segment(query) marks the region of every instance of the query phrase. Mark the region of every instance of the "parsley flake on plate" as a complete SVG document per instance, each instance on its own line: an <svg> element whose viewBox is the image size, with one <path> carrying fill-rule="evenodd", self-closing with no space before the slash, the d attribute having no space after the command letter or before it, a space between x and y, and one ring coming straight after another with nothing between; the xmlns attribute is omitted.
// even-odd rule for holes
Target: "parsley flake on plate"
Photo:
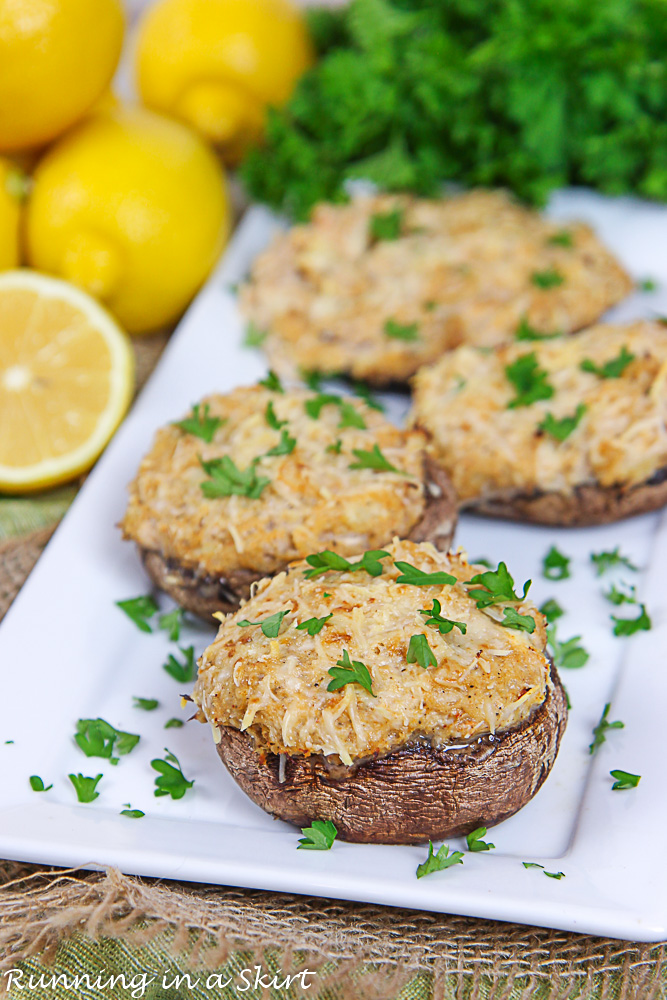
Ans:
<svg viewBox="0 0 667 1000"><path fill-rule="evenodd" d="M288 432L284 429L282 429L279 443L267 451L265 455L269 457L288 455L293 452L297 442L295 438L290 436Z"/></svg>
<svg viewBox="0 0 667 1000"><path fill-rule="evenodd" d="M608 722L608 717L611 706L611 703L606 703L603 710L600 720L593 730L593 740L589 746L589 753L592 755L606 740L606 734L609 729L623 729L625 724L621 721Z"/></svg>
<svg viewBox="0 0 667 1000"><path fill-rule="evenodd" d="M628 365L635 359L635 355L629 352L624 344L618 356L600 366L596 364L589 358L584 359L580 364L580 368L582 371L594 374L604 379L617 378L621 377Z"/></svg>
<svg viewBox="0 0 667 1000"><path fill-rule="evenodd" d="M620 584L627 589L622 589L612 584L611 588L603 592L603 596L611 603L616 606L626 604L637 604L636 591L636 586L632 585Z"/></svg>
<svg viewBox="0 0 667 1000"><path fill-rule="evenodd" d="M369 231L371 238L377 241L392 241L397 239L401 236L404 214L404 209L398 207L383 213L375 213L371 216L369 224Z"/></svg>
<svg viewBox="0 0 667 1000"><path fill-rule="evenodd" d="M549 872L545 870L543 865L537 863L529 862L522 862L523 866L527 869L532 868L536 868L542 870L544 875L553 879L559 880L565 877L564 872Z"/></svg>
<svg viewBox="0 0 667 1000"><path fill-rule="evenodd" d="M421 668L426 669L430 666L437 666L437 660L424 634L415 634L410 637L406 658L408 663L418 663Z"/></svg>
<svg viewBox="0 0 667 1000"><path fill-rule="evenodd" d="M559 338L563 336L562 332L558 331L552 332L541 332L531 326L526 317L522 317L518 326L515 332L515 339L519 341L541 341Z"/></svg>
<svg viewBox="0 0 667 1000"><path fill-rule="evenodd" d="M316 850L330 850L337 835L337 829L333 822L329 820L324 821L318 820L314 820L310 827L302 828L301 831L305 836L298 841L297 849Z"/></svg>
<svg viewBox="0 0 667 1000"><path fill-rule="evenodd" d="M649 293L658 290L658 284L656 280L649 278L641 280L638 286L640 291Z"/></svg>
<svg viewBox="0 0 667 1000"><path fill-rule="evenodd" d="M565 874L562 872L549 872L545 870L544 875L550 878L554 879L559 880L565 877Z"/></svg>
<svg viewBox="0 0 667 1000"><path fill-rule="evenodd" d="M192 410L191 416L179 422L175 422L174 426L185 432L200 438L207 443L211 443L218 428L227 421L217 417L210 417L209 412L210 408L207 402L201 411L200 404L194 404Z"/></svg>
<svg viewBox="0 0 667 1000"><path fill-rule="evenodd" d="M337 661L337 666L332 667L327 671L332 678L327 687L327 691L332 692L337 690L350 683L358 684L375 697L372 687L372 679L367 667L360 661L351 661L348 651L344 649L342 659Z"/></svg>
<svg viewBox="0 0 667 1000"><path fill-rule="evenodd" d="M319 633L327 622L332 616L333 616L332 613L319 618L317 617L312 617L299 624L296 625L297 630L303 630L307 631L308 635L313 636Z"/></svg>
<svg viewBox="0 0 667 1000"><path fill-rule="evenodd" d="M273 370L269 370L267 376L263 379L258 381L258 384L266 388L270 391L281 393L284 393L284 389L281 381L277 374Z"/></svg>
<svg viewBox="0 0 667 1000"><path fill-rule="evenodd" d="M259 347L263 344L269 332L261 329L251 321L247 324L243 344L246 347Z"/></svg>
<svg viewBox="0 0 667 1000"><path fill-rule="evenodd" d="M605 572L618 566L623 566L631 571L638 572L638 567L631 562L628 557L621 554L618 546L610 551L604 551L597 553L591 553L590 558L596 569L596 575L603 575Z"/></svg>
<svg viewBox="0 0 667 1000"><path fill-rule="evenodd" d="M555 599L551 598L544 602L539 609L546 619L548 624L552 624L554 622L564 614L564 611Z"/></svg>
<svg viewBox="0 0 667 1000"><path fill-rule="evenodd" d="M88 757L97 757L110 760L111 764L117 764L120 756L129 754L141 740L139 735L118 730L101 718L95 719L78 719L74 740L81 751Z"/></svg>
<svg viewBox="0 0 667 1000"><path fill-rule="evenodd" d="M157 699L151 699L134 696L133 699L133 707L145 711L153 711L159 707L159 703Z"/></svg>
<svg viewBox="0 0 667 1000"><path fill-rule="evenodd" d="M485 842L482 838L486 836L487 832L487 828L483 826L476 829L467 835L466 839L468 850L473 853L478 852L484 852L495 848L495 844Z"/></svg>
<svg viewBox="0 0 667 1000"><path fill-rule="evenodd" d="M126 817L136 819L145 817L145 812L139 809L133 809L128 807L121 810L119 814Z"/></svg>
<svg viewBox="0 0 667 1000"><path fill-rule="evenodd" d="M236 624L240 627L246 627L260 625L262 633L268 638L276 638L279 634L283 619L286 615L290 613L290 609L274 613L265 619L256 621L242 620Z"/></svg>
<svg viewBox="0 0 667 1000"><path fill-rule="evenodd" d="M578 426L587 409L586 404L579 404L574 414L558 419L554 417L551 413L547 413L543 421L538 424L538 428L548 434L560 443L566 440Z"/></svg>
<svg viewBox="0 0 667 1000"><path fill-rule="evenodd" d="M581 636L574 636L564 642L558 641L555 624L547 627L547 639L556 668L578 669L584 666L589 658L589 653L580 644Z"/></svg>
<svg viewBox="0 0 667 1000"><path fill-rule="evenodd" d="M500 562L496 570L490 570L472 577L465 585L469 588L468 592L470 597L475 601L479 610L494 604L514 602L518 603L524 600L531 586L531 580L525 581L522 596L518 597L514 590L514 581L504 562Z"/></svg>
<svg viewBox="0 0 667 1000"><path fill-rule="evenodd" d="M370 550L364 553L360 561L353 563L331 550L324 550L306 557L306 561L312 568L304 572L305 577L310 579L330 571L353 572L362 570L374 577L381 575L383 570L380 560L391 554L384 550Z"/></svg>
<svg viewBox="0 0 667 1000"><path fill-rule="evenodd" d="M179 647L181 653L183 657L182 661L170 653L167 659L163 665L163 668L172 678L181 683L186 683L191 681L195 678L197 670L196 666L194 645L185 648Z"/></svg>
<svg viewBox="0 0 667 1000"><path fill-rule="evenodd" d="M35 792L46 792L50 790L53 786L53 784L49 784L48 786L45 786L43 780L40 776L36 775L32 775L29 779L31 789Z"/></svg>
<svg viewBox="0 0 667 1000"><path fill-rule="evenodd" d="M256 467L259 460L254 458L246 470L240 470L229 455L205 461L200 458L201 466L210 478L200 484L203 495L209 499L238 495L256 499L260 497L265 487L270 484L270 478L257 476Z"/></svg>
<svg viewBox="0 0 667 1000"><path fill-rule="evenodd" d="M194 780L185 779L179 760L169 749L165 747L165 759L156 758L151 761L151 767L159 773L154 782L155 784L154 796L159 797L169 795L173 800L181 799L189 788L193 786Z"/></svg>
<svg viewBox="0 0 667 1000"><path fill-rule="evenodd" d="M271 399L267 404L265 411L265 419L267 423L272 429L279 430L286 426L288 422L287 420L279 420L276 415L273 402Z"/></svg>
<svg viewBox="0 0 667 1000"><path fill-rule="evenodd" d="M151 633L152 628L148 621L158 612L158 607L153 597L148 595L138 597L115 602L118 607L130 618L141 631Z"/></svg>
<svg viewBox="0 0 667 1000"><path fill-rule="evenodd" d="M531 352L520 357L514 362L505 367L505 374L515 391L515 397L508 403L507 408L516 408L530 405L536 401L549 399L554 395L555 391L548 381L548 372L540 367L536 353Z"/></svg>
<svg viewBox="0 0 667 1000"><path fill-rule="evenodd" d="M349 464L349 468L353 470L362 469L370 469L376 471L381 471L392 472L405 475L404 473L389 462L383 454L376 442L371 450L353 449L351 450L357 461Z"/></svg>
<svg viewBox="0 0 667 1000"><path fill-rule="evenodd" d="M456 851L450 853L448 845L443 844L435 854L433 842L429 841L428 855L426 860L419 865L416 870L416 875L418 879L438 871L444 870L458 864L463 864L464 856L462 852Z"/></svg>
<svg viewBox="0 0 667 1000"><path fill-rule="evenodd" d="M558 581L569 578L571 574L569 570L570 558L561 553L554 545L550 549L543 559L543 576L549 580Z"/></svg>
<svg viewBox="0 0 667 1000"><path fill-rule="evenodd" d="M159 628L168 632L169 640L173 642L178 641L180 636L180 632L184 619L184 612L182 608L176 607L170 612L161 615L158 621Z"/></svg>
<svg viewBox="0 0 667 1000"><path fill-rule="evenodd" d="M528 869L532 868L536 868L544 870L544 866L538 863L528 862L522 862L524 868Z"/></svg>
<svg viewBox="0 0 667 1000"><path fill-rule="evenodd" d="M612 786L612 790L625 790L637 787L641 779L640 775L634 774L620 769L616 769L609 772L615 780Z"/></svg>
<svg viewBox="0 0 667 1000"><path fill-rule="evenodd" d="M452 631L454 627L458 628L461 633L465 634L467 630L467 623L451 620L441 615L441 604L437 599L433 599L433 607L429 610L425 609L418 612L427 619L424 624L436 628L442 634L447 634Z"/></svg>
<svg viewBox="0 0 667 1000"><path fill-rule="evenodd" d="M388 338L408 342L414 342L419 340L419 325L416 321L410 324L401 324L390 318L384 323L384 333Z"/></svg>
<svg viewBox="0 0 667 1000"><path fill-rule="evenodd" d="M558 287L564 283L565 279L563 275L555 268L549 268L542 271L533 272L531 278L532 284L541 289L546 290Z"/></svg>
<svg viewBox="0 0 667 1000"><path fill-rule="evenodd" d="M634 618L623 618L612 615L610 617L614 623L613 634L616 636L631 636L640 631L647 631L651 629L652 623L644 604L639 605L639 614Z"/></svg>
<svg viewBox="0 0 667 1000"><path fill-rule="evenodd" d="M94 777L88 777L80 774L69 774L68 776L76 792L79 803L89 803L95 800L100 796L96 789L103 776L101 773Z"/></svg>
<svg viewBox="0 0 667 1000"><path fill-rule="evenodd" d="M503 609L505 618L500 623L501 626L530 633L535 632L536 624L534 618L529 615L523 615L518 612L512 607L506 607Z"/></svg>
<svg viewBox="0 0 667 1000"><path fill-rule="evenodd" d="M166 729L177 728L181 728L184 726L184 722L180 718L172 717L165 723L164 728Z"/></svg>
<svg viewBox="0 0 667 1000"><path fill-rule="evenodd" d="M396 583L415 586L452 585L457 583L457 577L443 571L437 571L428 573L404 561L397 560L394 564L402 573L396 578Z"/></svg>

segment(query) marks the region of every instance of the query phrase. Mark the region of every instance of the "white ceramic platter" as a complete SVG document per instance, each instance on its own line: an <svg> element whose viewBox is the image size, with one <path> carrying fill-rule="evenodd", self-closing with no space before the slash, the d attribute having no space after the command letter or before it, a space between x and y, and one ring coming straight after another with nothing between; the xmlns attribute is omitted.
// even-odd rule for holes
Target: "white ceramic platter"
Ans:
<svg viewBox="0 0 667 1000"><path fill-rule="evenodd" d="M554 530L463 518L457 540L474 556L506 561L519 584L530 576L538 603L553 595L568 612L558 623L560 638L581 634L591 659L583 669L562 672L572 703L569 725L553 773L530 805L489 833L496 850L466 855L464 864L419 880L414 876L426 848L335 844L330 852L296 851L298 831L265 815L239 791L218 761L208 728L194 722L179 729L163 728L169 717L188 717L179 700L182 687L161 668L171 646L165 633L143 634L113 603L149 590L133 546L122 542L116 526L124 509L125 489L158 426L184 413L203 394L256 380L265 370L260 353L241 346L242 325L229 285L241 278L277 223L262 209L251 209L240 227L219 270L185 317L144 392L77 498L0 628L0 857L67 866L117 866L127 873L281 890L543 925L645 941L667 939L667 874L661 839L667 818L667 769L662 758L667 706L667 520L655 514L596 529ZM637 278L656 278L659 290L635 295L615 311L618 318L667 313L667 209L629 200L610 200L582 191L560 192L549 210L555 217L589 219ZM77 718L99 716L142 737L138 747L116 765L82 755L72 738ZM631 576L650 612L654 629L629 638L614 638L602 586ZM195 786L180 801L155 797L150 759L174 750ZM642 571L596 578L589 553L618 546ZM541 559L553 543L573 560L571 579L551 583L541 576ZM614 701L610 718L624 721L593 758L587 753L592 730L606 701ZM67 774L104 775L94 804L78 805ZM609 771L617 767L643 776L637 789L612 792ZM201 651L213 633L204 627L189 629L180 641ZM149 713L133 707L133 696L158 698L159 708ZM32 792L27 779L35 773L54 786L45 794ZM147 813L144 819L128 819L119 813L127 802ZM537 862L565 878L547 879L539 868L524 869L522 861ZM390 397L390 412L399 419L406 400Z"/></svg>

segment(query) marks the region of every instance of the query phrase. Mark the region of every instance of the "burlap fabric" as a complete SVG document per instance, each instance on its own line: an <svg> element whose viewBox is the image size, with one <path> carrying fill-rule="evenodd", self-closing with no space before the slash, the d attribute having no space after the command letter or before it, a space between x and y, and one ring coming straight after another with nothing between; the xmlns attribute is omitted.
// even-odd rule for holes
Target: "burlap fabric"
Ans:
<svg viewBox="0 0 667 1000"><path fill-rule="evenodd" d="M284 894L126 877L115 870L104 873L65 872L7 861L0 863L0 973L13 969L46 977L31 990L15 978L9 992L10 999L61 1000L131 997L129 982L134 975L156 975L143 994L149 1000L316 997L320 1000L599 1000L656 1000L667 997L667 944L641 945L530 927ZM53 532L53 525L0 543L0 618L4 615ZM139 380L153 365L165 340L160 338L139 344ZM248 988L241 973L258 965L266 983L273 977L274 986ZM285 976L306 969L316 972L305 991L299 981L285 988ZM87 973L94 988L72 986L73 976ZM8 977L0 975L0 991L7 991ZM109 976L127 977L109 988ZM212 972L221 977L205 985ZM191 980L173 980L183 974Z"/></svg>

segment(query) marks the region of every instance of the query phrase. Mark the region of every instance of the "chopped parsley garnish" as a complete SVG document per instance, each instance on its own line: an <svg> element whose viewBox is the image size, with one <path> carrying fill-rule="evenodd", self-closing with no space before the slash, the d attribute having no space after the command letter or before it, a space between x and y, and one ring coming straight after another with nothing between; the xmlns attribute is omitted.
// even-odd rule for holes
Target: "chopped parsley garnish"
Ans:
<svg viewBox="0 0 667 1000"><path fill-rule="evenodd" d="M553 545L543 559L543 576L549 580L558 581L569 578L571 574L569 570L570 558L564 555Z"/></svg>
<svg viewBox="0 0 667 1000"><path fill-rule="evenodd" d="M537 401L551 398L556 390L547 382L548 372L540 367L535 352L531 352L520 357L513 363L505 367L505 375L514 388L515 396L508 404L508 408L516 408L530 405Z"/></svg>
<svg viewBox="0 0 667 1000"><path fill-rule="evenodd" d="M545 876L549 877L553 879L559 880L565 877L565 874L562 872L549 872L545 870L544 872Z"/></svg>
<svg viewBox="0 0 667 1000"><path fill-rule="evenodd" d="M328 405L338 405L343 401L339 395L327 393L319 393L315 396L305 401L304 408L307 415L313 419L318 419L323 408Z"/></svg>
<svg viewBox="0 0 667 1000"><path fill-rule="evenodd" d="M523 866L527 869L532 868L536 868L542 870L544 875L554 879L559 880L565 877L564 872L549 872L545 870L543 865L537 863L529 862L522 862Z"/></svg>
<svg viewBox="0 0 667 1000"><path fill-rule="evenodd" d="M554 417L551 413L547 413L543 421L538 424L538 428L548 434L556 440L562 442L567 439L579 424L587 409L586 404L579 404L574 414L558 419Z"/></svg>
<svg viewBox="0 0 667 1000"><path fill-rule="evenodd" d="M279 430L288 424L288 420L279 420L275 413L273 401L271 399L267 404L265 411L265 418L267 423L272 429Z"/></svg>
<svg viewBox="0 0 667 1000"><path fill-rule="evenodd" d="M36 775L32 775L29 779L30 786L33 791L38 792L45 792L49 790L53 787L53 784L49 784L48 786L45 786L43 780L40 776Z"/></svg>
<svg viewBox="0 0 667 1000"><path fill-rule="evenodd" d="M342 439L338 438L335 443L328 445L326 449L326 453L336 454L340 454L342 447Z"/></svg>
<svg viewBox="0 0 667 1000"><path fill-rule="evenodd" d="M357 461L349 464L349 468L353 470L360 469L369 469L377 471L384 471L405 474L390 463L382 453L376 442L371 450L353 449L351 450Z"/></svg>
<svg viewBox="0 0 667 1000"><path fill-rule="evenodd" d="M257 325L252 322L249 322L246 327L243 344L247 347L258 347L262 345L267 336L267 331L260 329Z"/></svg>
<svg viewBox="0 0 667 1000"><path fill-rule="evenodd" d="M345 400L339 395L327 393L320 393L306 401L304 405L305 412L313 419L318 419L324 407L330 405L338 406L340 415L339 428L353 427L360 429L366 429L366 424L363 417L349 400Z"/></svg>
<svg viewBox="0 0 667 1000"><path fill-rule="evenodd" d="M589 655L585 648L579 645L582 636L575 636L563 642L558 641L556 633L556 626L553 625L547 628L547 637L556 668L577 669L583 667L589 659Z"/></svg>
<svg viewBox="0 0 667 1000"><path fill-rule="evenodd" d="M103 775L101 773L94 777L88 777L80 774L69 774L68 776L76 792L79 803L90 803L99 797L99 793L95 790Z"/></svg>
<svg viewBox="0 0 667 1000"><path fill-rule="evenodd" d="M482 838L486 836L487 832L487 828L482 826L469 833L466 838L467 846L469 851L475 853L488 851L495 848L495 844L485 842Z"/></svg>
<svg viewBox="0 0 667 1000"><path fill-rule="evenodd" d="M314 392L319 392L325 377L323 373L315 369L309 369L299 368L299 376L306 386Z"/></svg>
<svg viewBox="0 0 667 1000"><path fill-rule="evenodd" d="M532 634L535 631L536 625L534 618L529 615L523 615L519 613L512 607L506 607L503 609L505 617L499 624L512 629L525 631Z"/></svg>
<svg viewBox="0 0 667 1000"><path fill-rule="evenodd" d="M305 836L298 841L297 849L318 850L330 850L337 835L337 829L333 822L329 820L324 821L318 820L314 820L310 827L302 828L301 831Z"/></svg>
<svg viewBox="0 0 667 1000"><path fill-rule="evenodd" d="M348 651L344 650L342 658L337 661L337 666L332 667L327 671L332 678L327 687L327 691L332 692L337 690L350 683L358 684L375 697L372 687L372 679L367 667L360 661L351 661Z"/></svg>
<svg viewBox="0 0 667 1000"><path fill-rule="evenodd" d="M623 590L612 584L611 588L607 591L603 591L603 596L611 603L617 606L625 604L637 604L636 593L636 587L627 585L627 589Z"/></svg>
<svg viewBox="0 0 667 1000"><path fill-rule="evenodd" d="M284 429L282 429L279 443L267 451L265 454L270 457L287 455L292 453L296 445L296 439L290 436L288 432Z"/></svg>
<svg viewBox="0 0 667 1000"><path fill-rule="evenodd" d="M457 577L443 571L437 571L428 573L404 561L395 561L396 568L400 570L401 574L396 578L396 583L415 586L452 585L457 582Z"/></svg>
<svg viewBox="0 0 667 1000"><path fill-rule="evenodd" d="M514 581L504 562L500 562L496 570L490 570L472 577L465 585L469 588L469 596L475 600L478 608L482 609L491 605L506 602L519 602L525 599L532 581L528 580L524 585L522 597L518 597L514 590Z"/></svg>
<svg viewBox="0 0 667 1000"><path fill-rule="evenodd" d="M455 851L450 854L448 845L443 844L436 854L434 851L433 843L429 841L429 846L427 859L417 867L416 872L417 879L438 871L444 870L457 864L462 864L464 859L463 853L459 851Z"/></svg>
<svg viewBox="0 0 667 1000"><path fill-rule="evenodd" d="M442 634L447 634L452 631L454 627L458 628L461 633L465 634L467 630L467 623L448 619L441 615L441 603L435 598L431 610L420 610L419 613L426 618L425 624L434 627Z"/></svg>
<svg viewBox="0 0 667 1000"><path fill-rule="evenodd" d="M159 704L158 700L134 696L133 699L133 707L146 711L152 711L158 708Z"/></svg>
<svg viewBox="0 0 667 1000"><path fill-rule="evenodd" d="M572 248L573 244L573 238L571 232L567 230L562 230L553 234L548 238L547 242L549 245L558 246L566 248Z"/></svg>
<svg viewBox="0 0 667 1000"><path fill-rule="evenodd" d="M194 404L192 410L191 416L179 422L175 422L174 425L183 431L198 437L207 443L211 443L218 428L226 421L218 417L209 417L210 404L204 404L203 412L201 412L200 404Z"/></svg>
<svg viewBox="0 0 667 1000"><path fill-rule="evenodd" d="M332 613L320 618L312 617L299 624L296 626L297 630L303 630L307 631L308 635L313 636L320 632L328 620L332 617Z"/></svg>
<svg viewBox="0 0 667 1000"><path fill-rule="evenodd" d="M270 484L270 479L263 477L258 477L256 470L258 459L254 459L246 470L240 470L229 456L224 456L206 461L200 459L201 466L211 478L201 483L201 489L204 496L210 499L235 495L245 496L257 500L266 486Z"/></svg>
<svg viewBox="0 0 667 1000"><path fill-rule="evenodd" d="M608 715L611 707L611 703L606 703L603 710L600 720L593 730L593 740L589 746L589 753L594 754L597 749L606 741L606 734L609 729L623 729L625 724L621 721L608 722Z"/></svg>
<svg viewBox="0 0 667 1000"><path fill-rule="evenodd" d="M165 729L180 728L184 727L184 723L180 718L172 717L165 723L164 727Z"/></svg>
<svg viewBox="0 0 667 1000"><path fill-rule="evenodd" d="M256 621L242 620L237 623L239 627L246 627L260 625L262 633L269 638L276 638L279 634L283 619L286 615L290 613L290 609L274 613L265 619Z"/></svg>
<svg viewBox="0 0 667 1000"><path fill-rule="evenodd" d="M139 735L118 730L101 718L95 719L78 719L74 739L80 750L88 757L97 757L110 760L111 764L117 764L119 757L130 753L140 741Z"/></svg>
<svg viewBox="0 0 667 1000"><path fill-rule="evenodd" d="M185 778L178 758L165 747L165 759L156 758L151 761L151 767L159 773L155 780L154 796L159 797L168 795L175 800L183 797L188 789L193 786L194 780L190 781Z"/></svg>
<svg viewBox="0 0 667 1000"><path fill-rule="evenodd" d="M564 611L555 599L551 598L544 602L539 609L546 619L550 625L563 615Z"/></svg>
<svg viewBox="0 0 667 1000"><path fill-rule="evenodd" d="M437 307L438 303L433 300L428 300L423 303L423 308L428 312L434 312Z"/></svg>
<svg viewBox="0 0 667 1000"><path fill-rule="evenodd" d="M563 336L560 331L550 332L542 332L532 327L526 318L522 317L515 333L516 340L521 341L541 341L553 339Z"/></svg>
<svg viewBox="0 0 667 1000"><path fill-rule="evenodd" d="M620 769L616 769L609 772L615 780L612 786L612 790L625 790L637 787L641 779L640 775L633 774Z"/></svg>
<svg viewBox="0 0 667 1000"><path fill-rule="evenodd" d="M351 402L342 399L339 404L340 416L340 420L338 425L339 429L344 429L350 427L360 429L366 429L367 425L362 416Z"/></svg>
<svg viewBox="0 0 667 1000"><path fill-rule="evenodd" d="M365 402L368 407L379 412L385 412L385 407L381 401L374 396L369 386L364 382L358 380L353 383L352 390L354 394Z"/></svg>
<svg viewBox="0 0 667 1000"><path fill-rule="evenodd" d="M120 811L120 815L135 819L142 818L145 816L145 813L139 809L126 808Z"/></svg>
<svg viewBox="0 0 667 1000"><path fill-rule="evenodd" d="M638 572L638 567L631 562L626 556L620 554L618 545L614 550L597 553L591 553L591 560L595 566L597 576L603 575L606 571L618 566L623 566L631 571Z"/></svg>
<svg viewBox="0 0 667 1000"><path fill-rule="evenodd" d="M589 358L584 359L580 364L580 368L582 371L594 374L604 379L617 378L621 377L628 365L635 359L635 355L629 352L624 344L618 356L600 366L596 364Z"/></svg>
<svg viewBox="0 0 667 1000"><path fill-rule="evenodd" d="M258 384L268 389L268 390L280 393L284 393L284 389L281 381L277 374L272 370L269 371L265 379L259 380Z"/></svg>
<svg viewBox="0 0 667 1000"><path fill-rule="evenodd" d="M158 621L159 628L168 632L169 640L173 642L178 641L180 636L180 632L184 619L184 612L182 608L176 607L170 612L161 615Z"/></svg>
<svg viewBox="0 0 667 1000"><path fill-rule="evenodd" d="M565 279L563 275L555 268L550 268L545 270L533 272L531 279L532 283L538 288L546 290L557 287L564 283Z"/></svg>
<svg viewBox="0 0 667 1000"><path fill-rule="evenodd" d="M197 671L195 659L195 654L194 645L185 648L179 647L181 653L183 657L182 661L172 654L169 654L167 659L163 665L163 668L172 678L181 683L186 683L194 679Z"/></svg>
<svg viewBox="0 0 667 1000"><path fill-rule="evenodd" d="M361 569L374 577L381 575L383 570L380 560L391 554L384 550L370 550L364 553L361 559L354 564L331 550L325 550L319 553L313 554L306 557L306 561L312 568L305 571L304 576L310 579L329 571L353 572Z"/></svg>
<svg viewBox="0 0 667 1000"><path fill-rule="evenodd" d="M652 292L656 291L658 287L658 283L654 279L648 278L639 282L639 289L643 292Z"/></svg>
<svg viewBox="0 0 667 1000"><path fill-rule="evenodd" d="M410 639L406 657L408 663L418 663L421 668L426 669L430 666L437 666L437 660L431 648L425 635L421 634L413 634Z"/></svg>
<svg viewBox="0 0 667 1000"><path fill-rule="evenodd" d="M383 240L395 240L400 237L403 223L404 210L399 207L393 210L390 210L384 213L376 213L371 216L369 226L369 231L371 238L378 241Z"/></svg>
<svg viewBox="0 0 667 1000"><path fill-rule="evenodd" d="M392 319L388 319L384 325L384 332L388 338L408 342L416 342L419 338L419 324L416 322L409 324L401 324Z"/></svg>
<svg viewBox="0 0 667 1000"><path fill-rule="evenodd" d="M153 629L148 622L159 609L154 599L149 595L115 602L118 607L130 618L141 631L151 633Z"/></svg>
<svg viewBox="0 0 667 1000"><path fill-rule="evenodd" d="M616 636L631 636L640 631L647 631L651 629L652 623L644 604L640 604L639 615L633 619L621 618L614 615L610 616L614 623L613 634Z"/></svg>

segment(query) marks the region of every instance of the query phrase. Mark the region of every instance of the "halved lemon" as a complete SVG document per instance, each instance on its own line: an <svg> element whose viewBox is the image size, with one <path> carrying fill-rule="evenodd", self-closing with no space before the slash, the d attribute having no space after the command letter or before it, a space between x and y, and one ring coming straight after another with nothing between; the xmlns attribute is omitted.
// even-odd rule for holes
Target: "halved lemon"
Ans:
<svg viewBox="0 0 667 1000"><path fill-rule="evenodd" d="M109 314L86 294L68 283L25 269L0 273L0 491L15 493L29 492L60 484L89 469L108 442L128 408L133 389L134 359L131 343Z"/></svg>

